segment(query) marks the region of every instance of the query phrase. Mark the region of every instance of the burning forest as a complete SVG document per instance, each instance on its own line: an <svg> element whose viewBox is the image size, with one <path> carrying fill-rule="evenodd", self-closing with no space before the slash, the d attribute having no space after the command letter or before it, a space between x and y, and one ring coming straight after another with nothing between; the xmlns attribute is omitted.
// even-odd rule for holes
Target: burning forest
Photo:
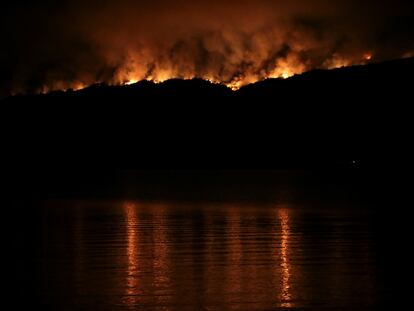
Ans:
<svg viewBox="0 0 414 311"><path fill-rule="evenodd" d="M0 86L2 94L31 93L44 93L55 90L78 90L96 83L105 83L111 85L128 85L143 80L162 82L173 78L184 79L200 78L211 82L226 85L234 91L245 85L270 78L286 78L314 69L329 69L413 56L414 40L413 5L407 1L395 1L398 5L389 6L390 1L357 1L295 0L291 1L273 0L222 0L169 1L165 0L75 1L52 4L46 1L31 3L19 1L14 5L6 5L2 18L3 46L0 56L1 67Z"/></svg>

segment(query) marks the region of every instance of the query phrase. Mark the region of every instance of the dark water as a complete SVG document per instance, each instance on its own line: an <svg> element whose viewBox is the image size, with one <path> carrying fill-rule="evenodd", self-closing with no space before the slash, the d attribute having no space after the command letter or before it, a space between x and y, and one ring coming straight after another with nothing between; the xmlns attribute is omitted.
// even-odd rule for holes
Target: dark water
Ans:
<svg viewBox="0 0 414 311"><path fill-rule="evenodd" d="M31 281L36 293L36 301L47 310L282 310L286 309L337 310L375 310L387 305L392 294L392 284L387 275L390 263L382 256L382 233L372 212L330 208L321 209L283 204L206 204L152 203L128 201L101 202L95 201L56 201L42 204L37 213L39 228L34 244L36 251L30 263L36 272Z"/></svg>

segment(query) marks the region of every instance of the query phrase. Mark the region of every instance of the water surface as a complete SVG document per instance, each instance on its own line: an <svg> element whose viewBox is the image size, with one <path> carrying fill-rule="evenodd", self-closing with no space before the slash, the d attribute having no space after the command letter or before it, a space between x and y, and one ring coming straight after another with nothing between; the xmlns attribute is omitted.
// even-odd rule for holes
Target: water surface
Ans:
<svg viewBox="0 0 414 311"><path fill-rule="evenodd" d="M326 208L322 209L284 204L190 203L123 201L86 201L55 201L42 204L37 215L39 232L35 244L37 250L33 264L38 272L32 281L37 291L37 301L48 310L285 310L375 310L383 306L390 294L391 288L385 272L388 268L384 263L378 246L379 230L372 212L344 209Z"/></svg>

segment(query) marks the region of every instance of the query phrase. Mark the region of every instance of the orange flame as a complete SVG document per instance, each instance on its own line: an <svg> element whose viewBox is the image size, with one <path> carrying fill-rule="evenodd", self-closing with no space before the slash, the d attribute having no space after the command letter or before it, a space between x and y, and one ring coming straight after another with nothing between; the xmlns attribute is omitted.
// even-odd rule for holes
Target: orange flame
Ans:
<svg viewBox="0 0 414 311"><path fill-rule="evenodd" d="M366 52L365 54L364 52L363 59L367 61L368 61L372 60L373 56L371 52Z"/></svg>
<svg viewBox="0 0 414 311"><path fill-rule="evenodd" d="M324 69L331 69L349 66L361 63L361 60L357 58L353 60L349 57L334 53L319 66L310 64L300 58L298 53L291 53L285 57L277 59L273 64L263 66L259 71L260 65L249 67L243 70L242 65L235 64L229 71L223 72L213 69L209 72L199 72L191 66L187 66L166 61L161 64L138 62L133 58L123 66L118 69L110 81L95 81L91 79L73 82L57 81L41 87L38 91L40 93L46 93L58 90L66 91L70 90L75 91L81 90L95 83L99 83L103 82L109 85L131 85L145 80L157 83L161 83L171 79L183 79L187 80L195 78L200 78L215 84L222 84L235 91L246 85L267 79L287 79L295 75L300 74L308 70L319 68ZM365 52L362 56L363 63L373 60L373 52ZM231 76L231 70L239 73L236 75Z"/></svg>

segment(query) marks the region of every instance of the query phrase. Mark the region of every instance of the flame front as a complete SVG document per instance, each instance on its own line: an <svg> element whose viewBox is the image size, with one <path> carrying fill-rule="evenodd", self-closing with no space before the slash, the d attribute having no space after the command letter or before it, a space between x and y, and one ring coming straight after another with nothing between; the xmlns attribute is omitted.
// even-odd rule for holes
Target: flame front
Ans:
<svg viewBox="0 0 414 311"><path fill-rule="evenodd" d="M72 82L60 81L51 82L42 86L37 92L44 94L49 92L58 90L65 91L76 91L81 90L93 84L100 83L104 83L110 85L132 85L142 81L150 81L156 83L161 83L171 79L180 79L189 80L195 78L200 78L214 84L222 84L235 91L246 85L269 79L287 79L293 76L316 68L329 69L339 68L367 62L371 61L373 57L369 52L363 54L361 59L353 60L334 54L329 58L323 62L322 66L313 67L302 61L296 57L289 57L275 61L274 64L266 69L254 70L248 69L244 71L242 69L236 70L240 73L229 78L219 73L199 73L190 71L183 71L167 66L163 68L153 68L150 72L142 68L126 65L118 69L114 76L108 81L94 79L85 81L76 80Z"/></svg>
<svg viewBox="0 0 414 311"><path fill-rule="evenodd" d="M233 74L218 70L218 71L208 68L200 72L190 66L181 66L182 64L173 64L166 62L162 66L144 62L138 65L136 60L131 58L129 62L118 68L112 78L106 81L95 79L76 80L72 82L62 81L56 81L43 85L38 91L38 93L47 93L51 91L61 90L66 91L76 91L81 90L93 84L100 83L104 83L110 85L132 85L142 81L150 81L156 83L161 83L171 79L182 79L187 80L198 78L208 81L214 84L222 84L235 91L246 85L269 79L286 79L310 70L319 68L324 69L331 69L344 67L359 64L364 64L373 60L373 56L372 52L365 52L359 57L351 58L334 53L321 64L318 66L303 60L297 55L293 53L284 58L280 58L276 60L271 64L265 64L263 60L259 66L246 66L242 63L234 65L234 70L238 74Z"/></svg>

